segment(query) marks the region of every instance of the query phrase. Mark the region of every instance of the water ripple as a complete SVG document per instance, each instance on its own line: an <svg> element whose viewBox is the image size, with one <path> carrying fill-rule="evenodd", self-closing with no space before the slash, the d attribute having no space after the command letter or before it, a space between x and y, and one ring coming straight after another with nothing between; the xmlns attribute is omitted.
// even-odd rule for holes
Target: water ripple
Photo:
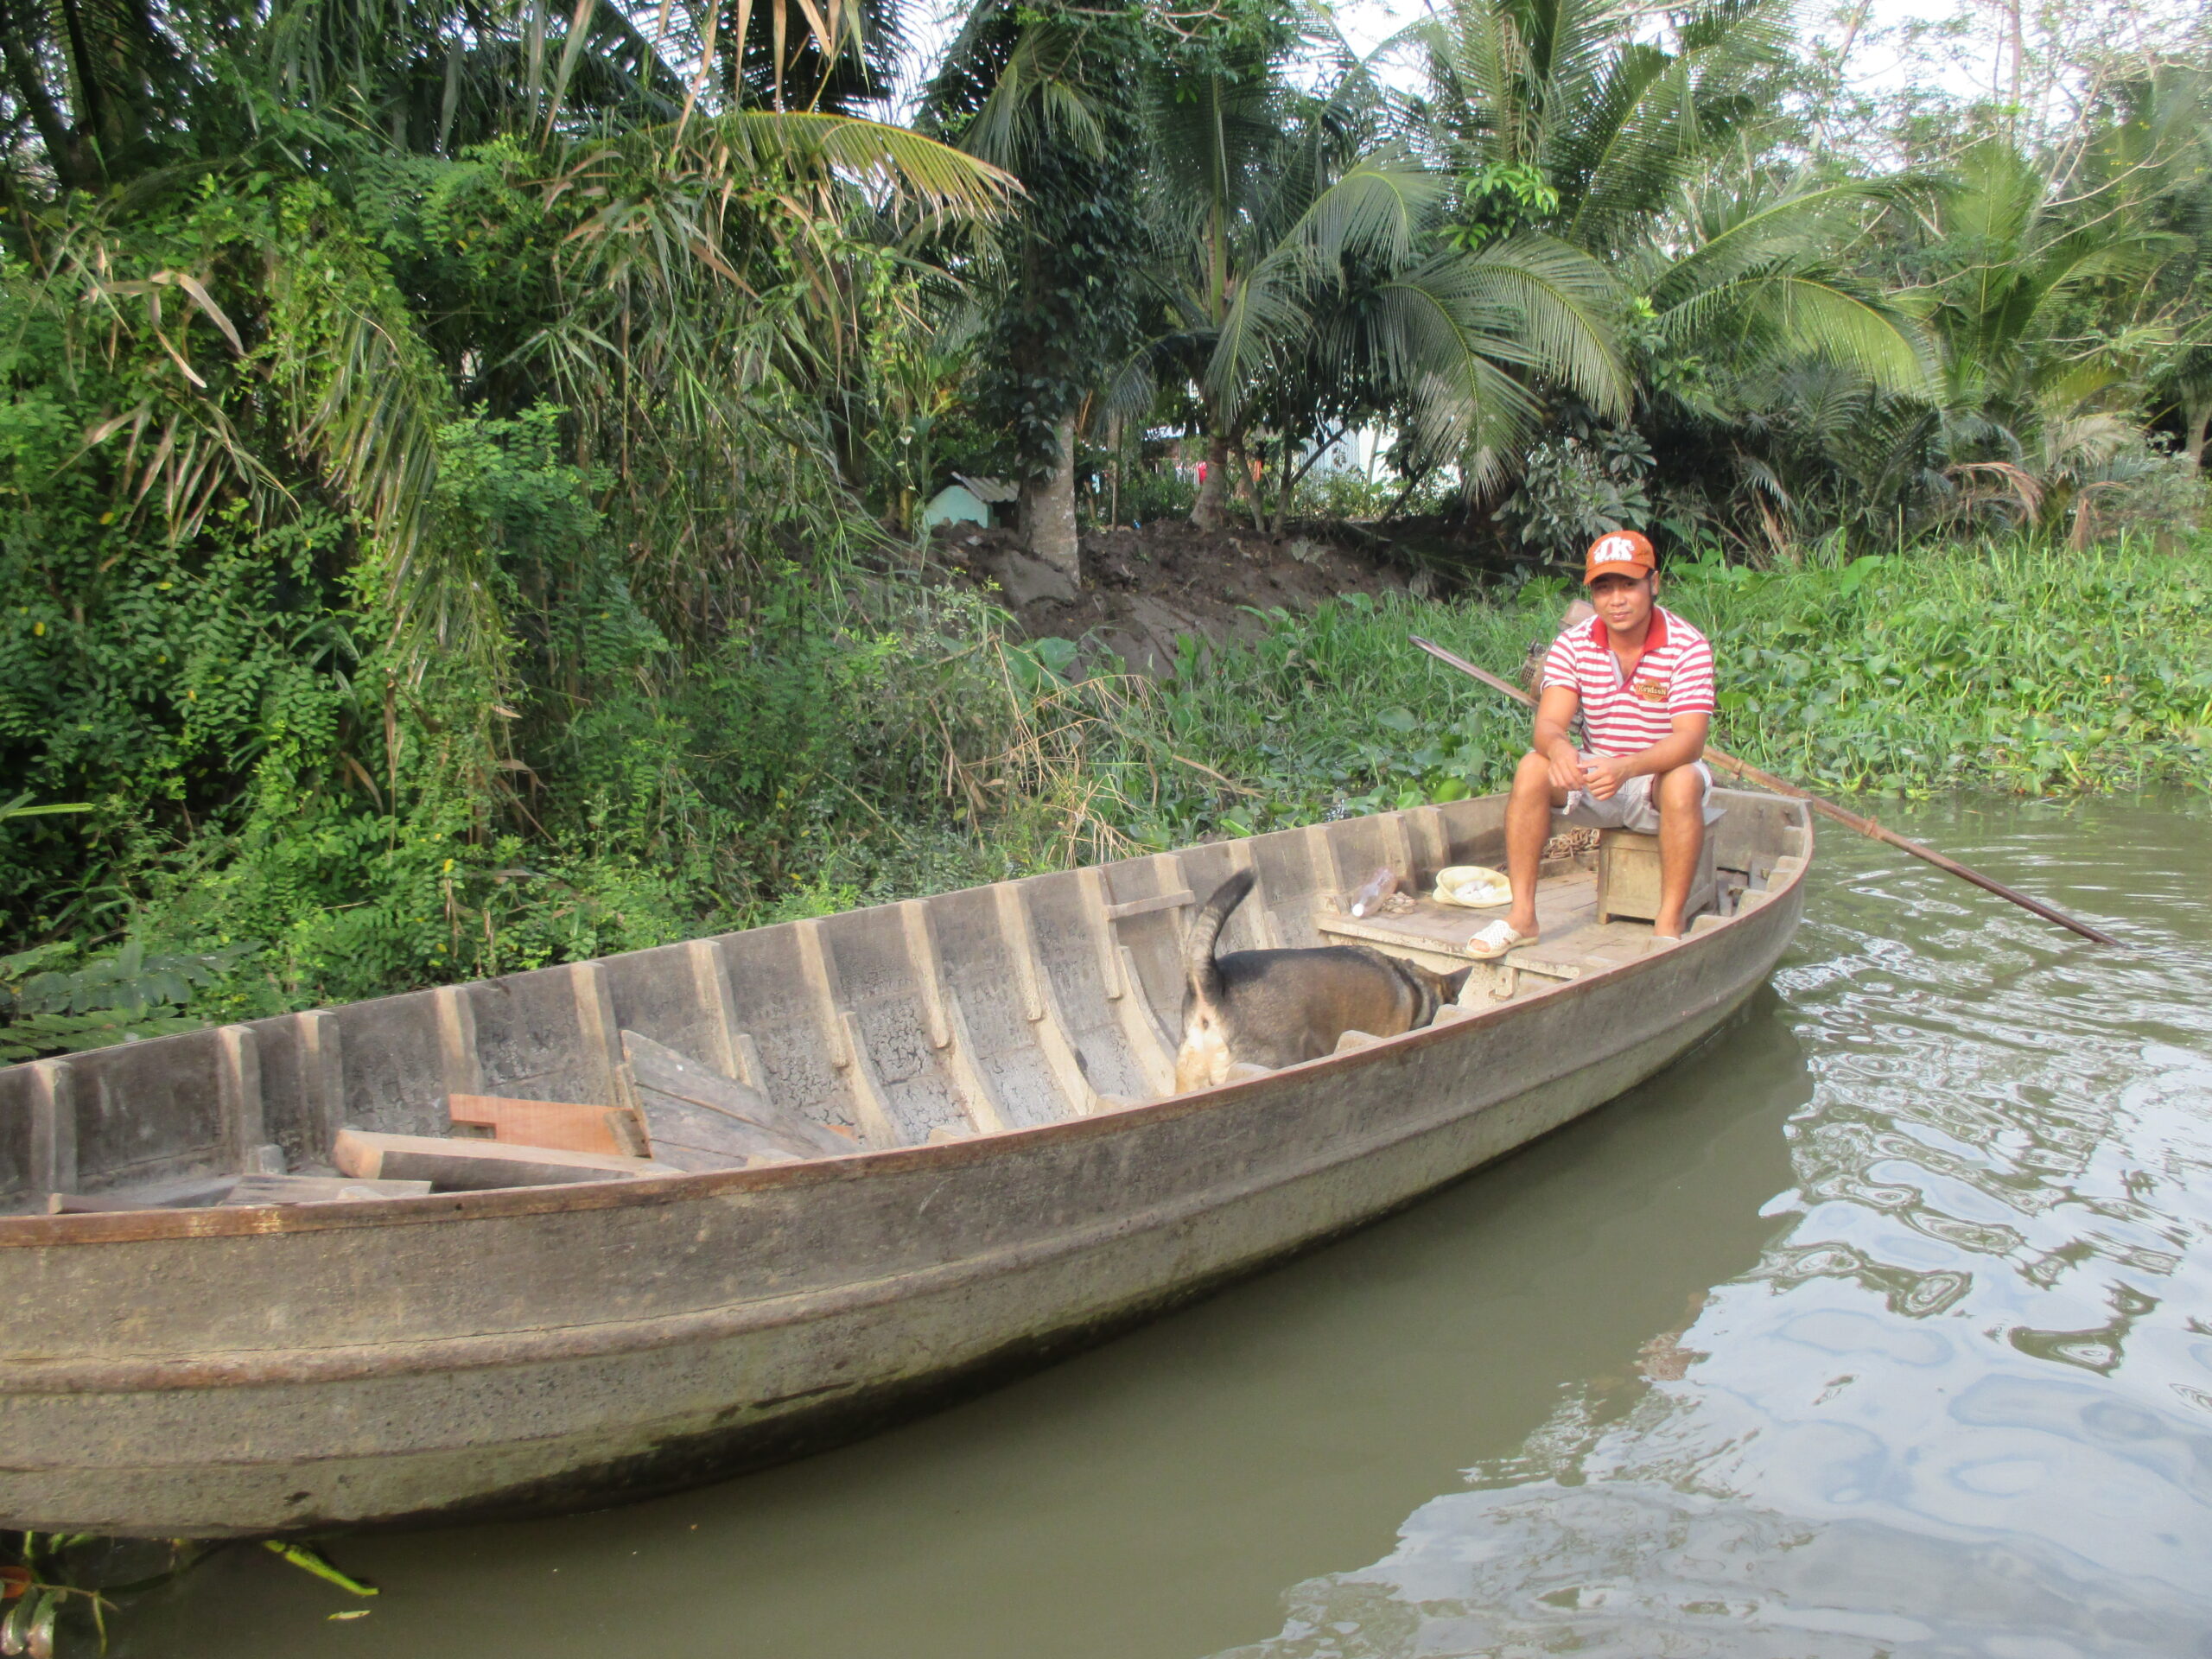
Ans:
<svg viewBox="0 0 2212 1659"><path fill-rule="evenodd" d="M2212 971L2211 845L2202 802L2091 804L2063 814L1987 806L1931 826L1932 836L2144 943L2128 952L2091 951L1864 842L1825 839L1817 893L1794 957L1774 978L1813 1082L1785 1128L1796 1185L1762 1210L1790 1221L1751 1269L1714 1288L1683 1327L1646 1342L1635 1404L1607 1414L1595 1386L1575 1391L1517 1453L1469 1470L1467 1485L1414 1511L1386 1560L1298 1586L1281 1637L1235 1652L1242 1659L1481 1655L1985 1655L1995 1659L2212 1653L2212 1014L2203 988Z"/></svg>

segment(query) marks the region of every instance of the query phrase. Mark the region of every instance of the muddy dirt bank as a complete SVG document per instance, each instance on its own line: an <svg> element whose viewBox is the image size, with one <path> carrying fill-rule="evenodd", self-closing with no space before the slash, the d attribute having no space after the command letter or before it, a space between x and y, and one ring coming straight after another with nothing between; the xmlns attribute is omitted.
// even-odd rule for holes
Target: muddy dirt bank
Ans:
<svg viewBox="0 0 2212 1659"><path fill-rule="evenodd" d="M1156 675L1173 664L1179 635L1210 640L1255 638L1265 631L1265 613L1275 608L1301 612L1338 595L1436 591L1439 576L1381 538L1349 527L1318 530L1306 525L1277 536L1236 527L1209 532L1177 521L1089 532L1081 537L1081 587L1030 555L1018 531L964 524L943 527L931 543L931 562L958 579L995 588L1027 638L1059 637L1084 643L1087 654L1111 651L1133 669Z"/></svg>

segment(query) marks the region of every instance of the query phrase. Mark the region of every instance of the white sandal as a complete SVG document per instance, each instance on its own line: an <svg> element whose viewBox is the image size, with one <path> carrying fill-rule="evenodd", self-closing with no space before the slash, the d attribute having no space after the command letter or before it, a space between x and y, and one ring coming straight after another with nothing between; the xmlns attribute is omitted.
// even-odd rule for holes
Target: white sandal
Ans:
<svg viewBox="0 0 2212 1659"><path fill-rule="evenodd" d="M1505 919L1501 918L1491 921L1469 939L1465 948L1470 956L1479 960L1490 960L1503 957L1516 947L1535 942L1531 936L1525 935L1510 926Z"/></svg>

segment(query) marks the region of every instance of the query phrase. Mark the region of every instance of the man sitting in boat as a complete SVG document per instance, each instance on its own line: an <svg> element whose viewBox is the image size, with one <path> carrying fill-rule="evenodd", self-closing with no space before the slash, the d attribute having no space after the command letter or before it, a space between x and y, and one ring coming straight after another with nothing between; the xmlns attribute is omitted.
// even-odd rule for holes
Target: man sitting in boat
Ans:
<svg viewBox="0 0 2212 1659"><path fill-rule="evenodd" d="M1572 623L1554 642L1545 660L1532 749L1517 766L1505 828L1511 907L1469 941L1472 954L1492 958L1539 937L1535 898L1540 863L1555 807L1578 825L1658 836L1662 889L1654 936L1677 938L1707 824L1719 815L1705 805L1713 779L1701 759L1715 700L1713 653L1704 635L1656 602L1659 583L1652 543L1638 532L1621 530L1599 538L1587 551L1585 582L1597 613L1594 620ZM1586 741L1579 747L1571 734L1579 713Z"/></svg>

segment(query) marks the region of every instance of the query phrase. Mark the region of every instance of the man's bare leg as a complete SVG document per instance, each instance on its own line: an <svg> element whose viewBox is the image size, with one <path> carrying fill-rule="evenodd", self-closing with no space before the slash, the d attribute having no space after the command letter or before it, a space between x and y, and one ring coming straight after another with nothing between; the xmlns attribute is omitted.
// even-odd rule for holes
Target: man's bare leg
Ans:
<svg viewBox="0 0 2212 1659"><path fill-rule="evenodd" d="M1660 812L1661 900L1653 928L1656 938L1678 938L1683 931L1683 912L1706 832L1702 810L1706 790L1705 779L1694 764L1681 766L1659 776L1656 791Z"/></svg>
<svg viewBox="0 0 2212 1659"><path fill-rule="evenodd" d="M1552 809L1564 804L1565 795L1551 784L1549 764L1543 755L1533 752L1525 754L1516 768L1506 818L1507 864L1513 899L1506 919L1508 926L1531 941L1538 937L1535 894L1543 847L1549 837Z"/></svg>

